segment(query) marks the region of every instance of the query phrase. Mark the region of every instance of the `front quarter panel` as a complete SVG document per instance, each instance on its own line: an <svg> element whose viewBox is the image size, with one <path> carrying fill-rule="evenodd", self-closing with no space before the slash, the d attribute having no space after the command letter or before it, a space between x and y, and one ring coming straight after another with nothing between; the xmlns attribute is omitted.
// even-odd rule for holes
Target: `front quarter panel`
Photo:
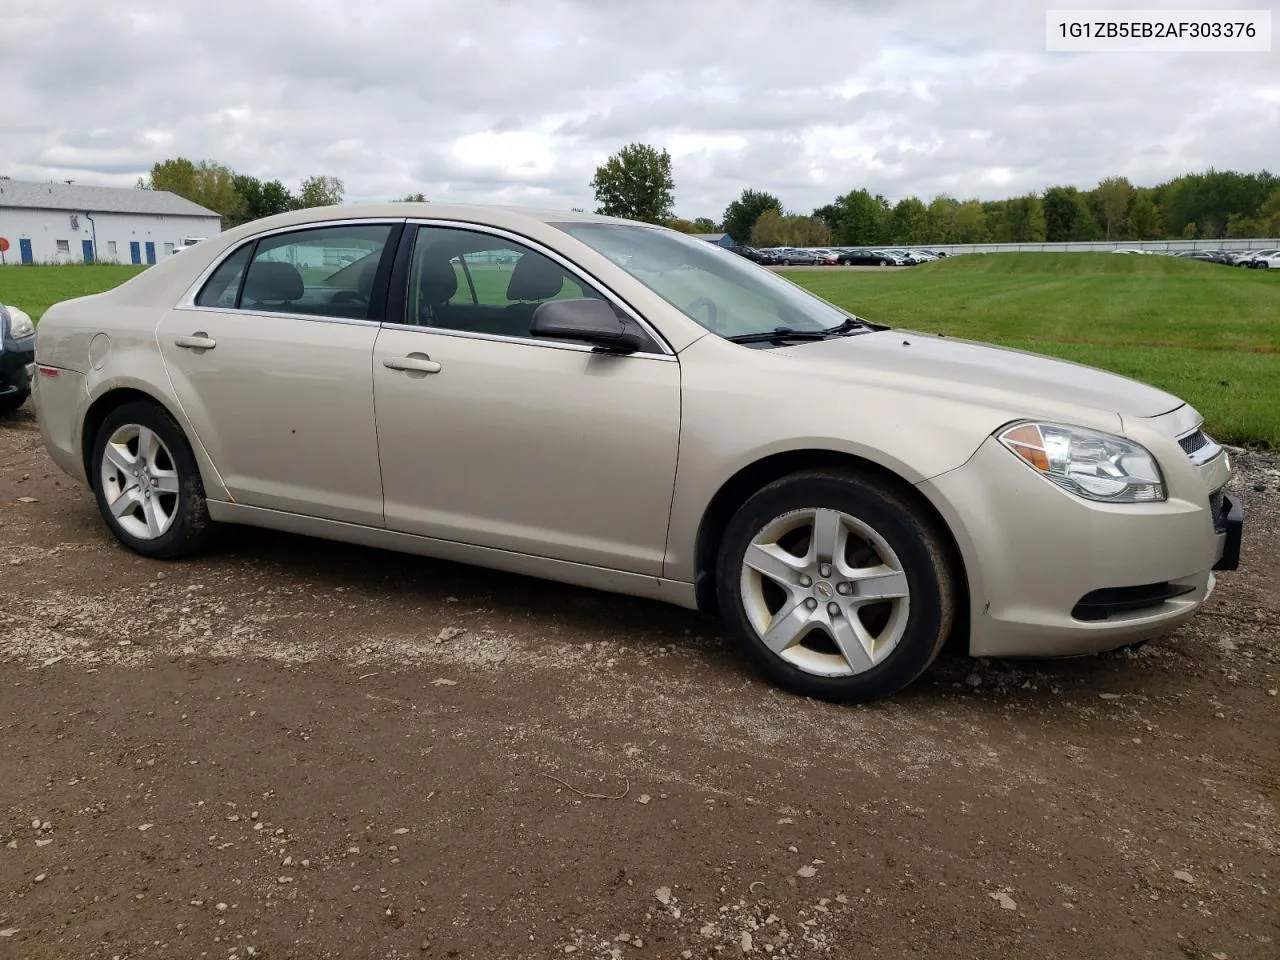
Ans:
<svg viewBox="0 0 1280 960"><path fill-rule="evenodd" d="M719 490L738 472L771 455L802 451L838 452L873 462L914 485L964 464L992 431L1017 416L1017 412L916 394L859 376L856 369L835 372L768 350L752 350L709 335L682 352L682 431L664 576L688 582L695 580L698 531L705 513Z"/></svg>

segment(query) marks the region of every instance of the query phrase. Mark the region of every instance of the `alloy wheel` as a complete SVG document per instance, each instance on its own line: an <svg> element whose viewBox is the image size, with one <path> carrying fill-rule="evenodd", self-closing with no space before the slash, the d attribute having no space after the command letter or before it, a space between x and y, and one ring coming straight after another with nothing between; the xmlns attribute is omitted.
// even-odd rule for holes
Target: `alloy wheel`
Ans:
<svg viewBox="0 0 1280 960"><path fill-rule="evenodd" d="M100 467L102 490L111 515L123 530L139 540L154 540L164 535L174 523L179 507L179 479L174 459L169 449L151 428L127 422L118 427L111 435L103 449Z"/></svg>
<svg viewBox="0 0 1280 960"><path fill-rule="evenodd" d="M740 587L745 614L764 645L778 657L807 674L830 677L849 676L869 671L889 656L905 634L909 615L910 589L902 562L884 538L862 520L836 509L816 508L789 512L772 520L751 539L743 558Z"/></svg>

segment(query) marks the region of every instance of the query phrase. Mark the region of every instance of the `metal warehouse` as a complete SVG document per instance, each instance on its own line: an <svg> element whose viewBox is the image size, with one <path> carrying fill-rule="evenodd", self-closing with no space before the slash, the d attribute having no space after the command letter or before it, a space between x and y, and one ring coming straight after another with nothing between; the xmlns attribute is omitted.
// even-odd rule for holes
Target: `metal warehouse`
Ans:
<svg viewBox="0 0 1280 960"><path fill-rule="evenodd" d="M221 231L220 215L172 193L140 189L19 181L0 177L0 249L4 264L89 262L154 263L169 256L185 242L210 237Z"/></svg>

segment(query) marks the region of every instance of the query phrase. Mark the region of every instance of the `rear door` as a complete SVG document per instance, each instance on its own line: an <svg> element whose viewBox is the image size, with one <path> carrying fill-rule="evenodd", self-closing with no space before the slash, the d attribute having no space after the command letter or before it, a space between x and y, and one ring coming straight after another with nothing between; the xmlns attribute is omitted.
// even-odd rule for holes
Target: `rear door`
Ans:
<svg viewBox="0 0 1280 960"><path fill-rule="evenodd" d="M680 370L678 361L654 339L644 352L624 356L596 353L583 344L535 340L528 332L536 306L554 298L607 297L552 252L485 228L438 225L418 227L405 286L407 297L401 324L386 323L374 351L373 371L387 527L400 531L526 554L657 576L661 573L674 480L680 421Z"/></svg>
<svg viewBox="0 0 1280 960"><path fill-rule="evenodd" d="M248 505L373 526L382 526L382 496L373 408L372 354L385 304L385 277L402 224L359 222L277 232L247 243L221 262L189 304L181 304L163 317L156 334L177 398L235 501Z"/></svg>

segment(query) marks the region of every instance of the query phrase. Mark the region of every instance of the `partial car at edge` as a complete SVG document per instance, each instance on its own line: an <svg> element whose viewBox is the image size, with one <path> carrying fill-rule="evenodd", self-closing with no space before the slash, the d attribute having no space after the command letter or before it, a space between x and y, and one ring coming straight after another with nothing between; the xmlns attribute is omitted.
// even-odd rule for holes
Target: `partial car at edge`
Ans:
<svg viewBox="0 0 1280 960"><path fill-rule="evenodd" d="M15 306L0 304L0 414L9 413L19 408L26 400L30 393L36 340L34 325L29 315Z"/></svg>
<svg viewBox="0 0 1280 960"><path fill-rule="evenodd" d="M1243 518L1225 487L1233 471L1226 451L1203 432L1201 415L1174 395L1113 374L1032 354L889 328L863 319L730 252L664 228L586 214L398 202L298 210L228 230L102 294L59 303L43 316L36 338L38 420L45 445L60 467L92 489L104 521L122 544L146 557L171 558L195 553L223 523L242 523L459 561L718 612L746 654L774 683L800 694L851 702L888 695L915 680L956 632L975 656L1064 656L1104 650L1169 633L1202 606L1219 570L1237 566Z"/></svg>

